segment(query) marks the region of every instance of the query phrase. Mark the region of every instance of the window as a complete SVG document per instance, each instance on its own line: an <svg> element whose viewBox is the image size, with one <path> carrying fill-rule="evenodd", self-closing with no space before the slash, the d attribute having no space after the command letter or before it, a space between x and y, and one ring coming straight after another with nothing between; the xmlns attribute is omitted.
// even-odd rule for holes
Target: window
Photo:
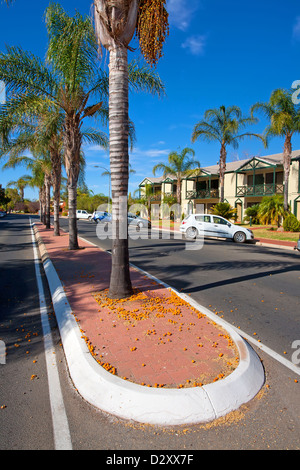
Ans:
<svg viewBox="0 0 300 470"><path fill-rule="evenodd" d="M225 220L219 217L214 216L213 218L213 222L216 224L220 224L227 225L228 222Z"/></svg>
<svg viewBox="0 0 300 470"><path fill-rule="evenodd" d="M268 184L273 184L273 180L274 174L272 173L266 173L265 176L265 183Z"/></svg>
<svg viewBox="0 0 300 470"><path fill-rule="evenodd" d="M198 222L206 222L210 223L211 222L210 217L209 215L198 215L200 216L195 216L195 220Z"/></svg>

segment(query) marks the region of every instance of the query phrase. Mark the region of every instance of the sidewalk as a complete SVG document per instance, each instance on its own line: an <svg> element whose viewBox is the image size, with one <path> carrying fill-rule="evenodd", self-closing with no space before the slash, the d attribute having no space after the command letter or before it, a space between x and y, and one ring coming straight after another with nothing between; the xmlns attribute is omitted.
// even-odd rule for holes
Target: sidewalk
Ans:
<svg viewBox="0 0 300 470"><path fill-rule="evenodd" d="M223 415L253 398L263 384L264 378L260 361L254 352L234 330L229 331L217 316L135 267L131 267L131 278L135 294L128 299L112 300L108 298L111 258L110 254L80 238L80 250L68 251L68 234L62 232L60 237L53 237L53 230L47 230L41 223L35 223L34 230L47 277L71 377L82 396L95 406L124 418L156 424L176 424L207 421ZM84 353L79 359L79 350Z"/></svg>

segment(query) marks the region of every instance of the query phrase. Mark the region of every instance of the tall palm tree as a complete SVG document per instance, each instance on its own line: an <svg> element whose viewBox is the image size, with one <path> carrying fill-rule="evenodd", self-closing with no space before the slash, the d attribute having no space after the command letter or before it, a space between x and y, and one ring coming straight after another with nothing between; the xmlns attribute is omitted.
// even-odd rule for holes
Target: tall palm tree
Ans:
<svg viewBox="0 0 300 470"><path fill-rule="evenodd" d="M210 142L214 141L220 144L219 176L220 180L220 201L224 203L224 180L226 168L227 146L230 145L236 149L240 141L246 137L255 137L265 142L263 137L261 135L247 132L241 134L240 131L250 124L255 124L258 120L251 115L250 117L243 117L240 108L237 106L230 106L226 108L225 106L220 106L219 108L209 109L204 113L204 120L199 121L194 127L192 135L192 142L201 139Z"/></svg>
<svg viewBox="0 0 300 470"><path fill-rule="evenodd" d="M15 145L11 144L11 148L10 157L7 162L3 165L3 169L11 168L15 168L18 166L25 166L27 170L31 170L31 175L26 175L22 177L16 182L11 182L11 184L16 183L19 187L22 200L24 200L24 189L27 185L32 187L37 186L40 192L39 196L41 209L41 219L48 229L50 229L50 194L52 175L52 167L49 152L46 148L43 149L37 146L32 137L31 146L27 141L28 148L31 152L31 156L21 155L21 149L16 143ZM22 140L22 135L18 137Z"/></svg>
<svg viewBox="0 0 300 470"><path fill-rule="evenodd" d="M51 182L53 189L54 211L54 235L60 235L59 222L60 188L61 184L61 170L63 155L63 141L62 136L64 117L62 113L56 108L51 107L46 100L40 107L34 109L34 113L29 109L25 114L23 109L21 114L13 116L6 130L9 130L9 138L3 143L0 154L0 158L8 154L9 156L9 162L13 163L17 156L26 150L32 150L39 154L43 154L49 150L50 160L51 158L52 173ZM3 126L3 121L0 120L0 132ZM18 133L17 137L13 138L10 134L14 135Z"/></svg>
<svg viewBox="0 0 300 470"><path fill-rule="evenodd" d="M267 140L271 137L284 137L283 157L284 177L284 208L287 212L289 208L288 197L288 183L290 171L292 148L292 138L294 134L300 132L300 107L295 104L292 99L292 92L284 89L276 89L271 94L269 102L265 103L258 102L251 107L251 112L262 111L270 122L269 126L266 129L265 133Z"/></svg>
<svg viewBox="0 0 300 470"><path fill-rule="evenodd" d="M51 4L46 11L46 21L49 39L49 44L47 54L47 65L38 58L20 48L9 47L6 54L0 53L0 76L6 84L12 96L5 106L0 120L0 124L16 113L20 114L39 108L43 102L47 101L51 107L61 110L64 116L63 131L63 139L65 163L68 181L69 213L69 249L79 249L76 218L76 207L77 183L80 169L81 147L83 138L82 125L84 119L95 115L101 111L103 90L103 73L96 67L97 47L95 35L89 18L84 18L77 13L74 18L69 18L59 5ZM97 143L104 146L108 143L104 133L98 133ZM89 103L94 95L96 102Z"/></svg>
<svg viewBox="0 0 300 470"><path fill-rule="evenodd" d="M68 16L59 4L50 4L46 11L46 22L49 40L46 65L40 59L18 47L9 47L6 54L0 52L0 79L4 81L12 97L6 105L0 117L0 121L5 125L5 117L9 119L16 110L20 113L39 107L42 101L48 101L50 105L59 109L64 114L63 135L65 166L68 180L69 226L69 249L79 249L78 240L76 215L77 195L77 185L80 169L81 147L83 140L82 124L85 119L92 117L98 117L106 113L106 100L108 93L108 84L107 75L99 68L98 51L95 33L90 18L84 17L77 13L74 18ZM98 132L96 143L105 147L108 143L105 134ZM86 134L87 139L95 137L95 132ZM132 83L138 83L136 77L132 77Z"/></svg>
<svg viewBox="0 0 300 470"><path fill-rule="evenodd" d="M161 54L163 43L167 33L167 13L164 6L165 0L94 0L95 29L100 47L105 47L109 52L109 120L110 142L110 161L112 196L112 213L114 230L112 252L112 266L109 291L110 298L125 298L133 293L129 269L128 234L127 219L128 177L128 131L128 55L129 45L135 32L137 33L142 53L150 65L155 65Z"/></svg>
<svg viewBox="0 0 300 470"><path fill-rule="evenodd" d="M181 188L182 178L188 174L188 172L196 167L200 167L200 162L195 160L194 161L195 152L193 149L186 147L180 153L176 151L169 153L168 158L168 164L160 163L154 166L153 171L154 176L158 170L163 170L163 176L171 175L175 177L177 181L176 195L177 197L177 203L181 206Z"/></svg>
<svg viewBox="0 0 300 470"><path fill-rule="evenodd" d="M30 181L31 177L29 175L25 175L20 177L15 181L10 181L7 183L7 187L14 187L18 189L21 202L24 202L24 191L26 187L30 185Z"/></svg>

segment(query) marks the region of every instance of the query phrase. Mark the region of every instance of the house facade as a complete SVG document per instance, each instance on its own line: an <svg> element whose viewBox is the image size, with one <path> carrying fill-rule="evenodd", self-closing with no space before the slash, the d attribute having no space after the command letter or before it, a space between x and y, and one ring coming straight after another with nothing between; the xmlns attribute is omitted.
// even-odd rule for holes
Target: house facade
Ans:
<svg viewBox="0 0 300 470"><path fill-rule="evenodd" d="M246 209L251 206L260 202L264 196L271 196L275 194L283 194L284 186L283 153L264 156L257 156L247 159L227 163L224 184L224 198L231 206L236 208L239 223L244 218ZM219 164L198 169L182 180L181 187L181 209L185 216L194 212L209 213L213 205L220 201ZM140 196L145 195L146 187L151 205L151 213L159 216L161 204L171 196L176 197L177 180L170 176L157 178L146 177L139 185ZM292 213L300 220L300 151L292 151L292 157L289 180L289 201Z"/></svg>

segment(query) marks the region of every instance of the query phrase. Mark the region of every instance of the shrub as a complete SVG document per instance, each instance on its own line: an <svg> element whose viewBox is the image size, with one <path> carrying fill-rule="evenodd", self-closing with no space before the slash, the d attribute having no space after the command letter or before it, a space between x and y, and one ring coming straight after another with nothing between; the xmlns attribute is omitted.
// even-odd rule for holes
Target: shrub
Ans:
<svg viewBox="0 0 300 470"><path fill-rule="evenodd" d="M252 223L255 224L259 224L259 219L258 214L259 208L259 204L256 204L249 207L245 210L246 217L245 218L246 221L249 221L251 216Z"/></svg>
<svg viewBox="0 0 300 470"><path fill-rule="evenodd" d="M218 203L212 207L212 214L221 216L222 217L229 220L230 219L235 219L236 221L237 213L237 209L233 208L229 203L224 202L220 202Z"/></svg>
<svg viewBox="0 0 300 470"><path fill-rule="evenodd" d="M261 222L265 224L276 223L279 228L280 224L283 217L285 217L286 213L284 209L284 200L282 195L277 195L272 196L267 196L263 198L261 203L259 207L258 216Z"/></svg>
<svg viewBox="0 0 300 470"><path fill-rule="evenodd" d="M300 230L300 222L295 216L295 215L290 213L290 214L286 216L283 223L283 227L285 231L295 232L299 232Z"/></svg>

